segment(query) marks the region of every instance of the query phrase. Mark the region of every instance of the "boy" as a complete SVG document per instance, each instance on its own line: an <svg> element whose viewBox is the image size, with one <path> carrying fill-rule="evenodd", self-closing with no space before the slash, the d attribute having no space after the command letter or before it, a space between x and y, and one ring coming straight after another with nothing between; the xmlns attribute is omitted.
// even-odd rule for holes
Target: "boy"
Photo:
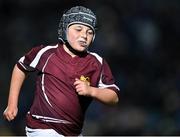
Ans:
<svg viewBox="0 0 180 137"><path fill-rule="evenodd" d="M96 17L94 13L89 9L82 6L75 6L68 10L62 17L59 26L58 35L59 43L56 45L52 45L46 46L42 45L34 48L22 57L20 59L15 66L13 70L7 107L4 113L4 117L9 121L13 120L16 116L18 111L18 99L21 87L28 73L37 71L36 89L33 103L26 117L26 136L77 136L81 134L86 110L93 99L95 99L105 104L117 104L119 100L119 89L115 84L110 68L105 60L95 53L88 52L88 48L92 43L95 37Z"/></svg>

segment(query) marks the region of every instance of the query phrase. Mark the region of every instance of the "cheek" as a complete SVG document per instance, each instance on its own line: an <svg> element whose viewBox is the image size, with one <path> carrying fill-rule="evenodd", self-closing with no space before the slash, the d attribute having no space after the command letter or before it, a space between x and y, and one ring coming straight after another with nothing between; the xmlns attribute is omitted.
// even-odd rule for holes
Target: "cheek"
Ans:
<svg viewBox="0 0 180 137"><path fill-rule="evenodd" d="M88 39L88 43L91 43L93 39L93 37L91 35Z"/></svg>
<svg viewBox="0 0 180 137"><path fill-rule="evenodd" d="M70 32L67 34L67 38L69 42L73 42L77 39L77 35L73 34L75 33Z"/></svg>

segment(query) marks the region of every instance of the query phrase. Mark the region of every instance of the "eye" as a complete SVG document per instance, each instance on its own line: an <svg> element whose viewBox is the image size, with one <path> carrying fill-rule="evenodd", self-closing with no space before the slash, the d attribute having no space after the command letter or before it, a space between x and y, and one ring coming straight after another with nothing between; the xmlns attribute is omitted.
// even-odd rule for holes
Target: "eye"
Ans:
<svg viewBox="0 0 180 137"><path fill-rule="evenodd" d="M77 31L81 31L83 29L80 27L76 27L75 30Z"/></svg>
<svg viewBox="0 0 180 137"><path fill-rule="evenodd" d="M89 35L93 35L93 31L92 30L88 30L87 32Z"/></svg>

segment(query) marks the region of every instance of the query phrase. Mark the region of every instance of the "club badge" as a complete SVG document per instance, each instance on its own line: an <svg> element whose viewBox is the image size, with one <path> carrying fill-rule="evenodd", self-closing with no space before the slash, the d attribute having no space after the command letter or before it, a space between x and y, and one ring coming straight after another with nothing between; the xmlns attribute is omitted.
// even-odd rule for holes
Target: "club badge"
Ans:
<svg viewBox="0 0 180 137"><path fill-rule="evenodd" d="M82 75L80 77L81 82L82 81L87 82L88 85L90 85L90 78L88 77L86 77Z"/></svg>

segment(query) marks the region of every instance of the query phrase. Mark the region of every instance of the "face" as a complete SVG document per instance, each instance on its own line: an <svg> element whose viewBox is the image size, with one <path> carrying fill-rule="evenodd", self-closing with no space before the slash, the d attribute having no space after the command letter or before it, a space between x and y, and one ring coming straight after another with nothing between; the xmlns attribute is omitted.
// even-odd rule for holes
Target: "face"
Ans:
<svg viewBox="0 0 180 137"><path fill-rule="evenodd" d="M74 49L80 52L85 51L89 46L92 41L94 34L92 29L91 28L84 25L78 24L74 24L70 26L67 30L67 39L69 43L72 47Z"/></svg>

